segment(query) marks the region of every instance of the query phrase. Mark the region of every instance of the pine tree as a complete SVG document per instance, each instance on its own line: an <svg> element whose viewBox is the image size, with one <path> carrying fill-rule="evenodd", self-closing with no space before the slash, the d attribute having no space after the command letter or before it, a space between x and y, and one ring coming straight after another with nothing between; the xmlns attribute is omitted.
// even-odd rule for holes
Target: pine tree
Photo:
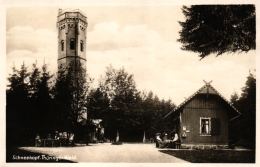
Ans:
<svg viewBox="0 0 260 167"><path fill-rule="evenodd" d="M55 101L58 113L57 114L58 117L57 124L59 131L65 131L69 133L74 133L75 140L81 139L79 129L85 129L81 126L85 126L87 117L87 98L88 86L86 80L86 71L83 67L80 61L75 60L71 62L67 67L59 66L58 74L57 75L56 82L53 88L53 94Z"/></svg>
<svg viewBox="0 0 260 167"><path fill-rule="evenodd" d="M242 93L239 99L233 100L233 105L238 109L241 114L238 118L232 121L231 122L230 127L230 131L232 135L233 138L238 141L238 140L243 139L248 141L249 142L245 145L248 147L255 148L256 130L256 76L251 72L250 72L244 87L242 89ZM230 97L234 99L234 94Z"/></svg>
<svg viewBox="0 0 260 167"><path fill-rule="evenodd" d="M255 5L192 5L191 7L183 6L182 10L184 15L186 19L185 22L179 22L182 27L178 41L182 43L182 49L187 51L191 51L200 54L201 59L211 54L217 54L217 56L222 55L223 53L246 52L256 49L256 22Z"/></svg>
<svg viewBox="0 0 260 167"><path fill-rule="evenodd" d="M7 141L7 145L11 144L12 145L19 145L26 142L28 138L28 132L30 127L29 124L29 112L28 114L29 108L29 100L28 102L29 94L29 79L30 73L29 73L27 68L24 63L23 63L20 70L17 70L14 66L13 69L13 74L10 74L8 79L9 83L9 85L7 85L6 98L7 103L6 108L6 113ZM21 136L22 136L24 137L20 140L15 140Z"/></svg>
<svg viewBox="0 0 260 167"><path fill-rule="evenodd" d="M50 74L50 70L49 72L48 69L47 64L43 63L41 70L41 73L39 77L39 81L37 83L37 90L35 94L36 99L34 104L31 105L34 106L34 113L36 120L34 124L34 126L38 125L38 129L34 132L38 133L42 132L46 137L48 133L54 133L52 131L55 126L55 119L53 109L53 100L51 97L51 81L54 75Z"/></svg>

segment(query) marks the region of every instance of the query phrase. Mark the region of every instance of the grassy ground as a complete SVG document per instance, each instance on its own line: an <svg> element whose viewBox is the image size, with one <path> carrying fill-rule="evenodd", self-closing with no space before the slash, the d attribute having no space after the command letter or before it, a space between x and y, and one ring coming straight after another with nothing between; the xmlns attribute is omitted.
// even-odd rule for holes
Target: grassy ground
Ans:
<svg viewBox="0 0 260 167"><path fill-rule="evenodd" d="M194 163L255 163L255 151L243 150L159 150L162 152L187 161Z"/></svg>
<svg viewBox="0 0 260 167"><path fill-rule="evenodd" d="M41 162L48 163L58 162L63 163L72 163L73 161L66 160L62 159L59 159L58 161L52 156L45 155L28 151L22 150L16 147L12 147L14 148L8 148L6 152L6 161L7 163L14 162L14 163L19 162L19 163L22 162L27 163L34 162L38 162L43 163ZM21 157L25 158L30 157L30 159L25 159L27 160L21 159ZM35 160L31 159L34 158L35 158ZM44 155L44 159L43 157Z"/></svg>

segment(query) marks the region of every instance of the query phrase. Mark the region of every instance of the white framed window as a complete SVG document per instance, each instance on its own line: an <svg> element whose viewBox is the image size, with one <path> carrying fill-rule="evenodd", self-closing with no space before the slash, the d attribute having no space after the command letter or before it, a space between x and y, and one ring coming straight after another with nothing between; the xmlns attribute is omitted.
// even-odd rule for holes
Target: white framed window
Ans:
<svg viewBox="0 0 260 167"><path fill-rule="evenodd" d="M200 117L200 135L203 136L210 136L211 134L210 135L211 129L211 118L209 117Z"/></svg>
<svg viewBox="0 0 260 167"><path fill-rule="evenodd" d="M220 122L220 118L203 117L200 117L200 136L204 136L219 135L220 133L221 126Z"/></svg>

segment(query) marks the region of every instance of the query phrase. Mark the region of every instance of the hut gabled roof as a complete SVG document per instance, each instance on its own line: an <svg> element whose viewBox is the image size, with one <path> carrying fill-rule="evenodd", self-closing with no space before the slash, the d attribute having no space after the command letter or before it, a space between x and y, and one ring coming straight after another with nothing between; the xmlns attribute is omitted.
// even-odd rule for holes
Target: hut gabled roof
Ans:
<svg viewBox="0 0 260 167"><path fill-rule="evenodd" d="M237 114L238 115L242 114L233 106L231 102L230 102L219 93L210 83L208 83L204 82L207 83L197 91L183 102L178 106L167 114L163 119L167 117L178 110L179 109L184 106L184 105L198 94L214 94L220 96L228 105L229 103L229 105Z"/></svg>

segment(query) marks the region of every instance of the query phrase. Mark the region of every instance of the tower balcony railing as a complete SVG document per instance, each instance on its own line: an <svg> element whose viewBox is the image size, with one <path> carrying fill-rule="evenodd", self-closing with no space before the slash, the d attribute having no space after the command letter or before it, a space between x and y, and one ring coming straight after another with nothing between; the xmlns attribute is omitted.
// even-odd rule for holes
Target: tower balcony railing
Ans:
<svg viewBox="0 0 260 167"><path fill-rule="evenodd" d="M63 9L59 9L59 11L58 16L59 16L67 12L78 12L82 14L83 16L87 17L85 13L78 9L74 9L69 8L65 9L61 10Z"/></svg>

